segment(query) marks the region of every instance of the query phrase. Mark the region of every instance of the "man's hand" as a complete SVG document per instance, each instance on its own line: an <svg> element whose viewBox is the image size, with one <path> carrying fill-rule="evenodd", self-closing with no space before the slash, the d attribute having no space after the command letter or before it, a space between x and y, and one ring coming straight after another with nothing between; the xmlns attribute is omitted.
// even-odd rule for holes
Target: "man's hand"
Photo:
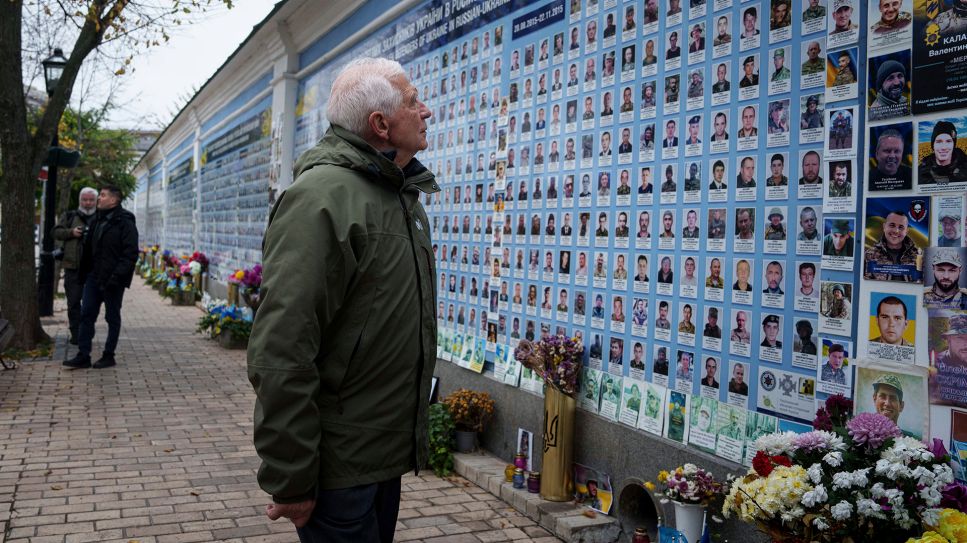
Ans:
<svg viewBox="0 0 967 543"><path fill-rule="evenodd" d="M83 228L79 226L74 228L71 231L71 237L78 238L82 236L83 232Z"/></svg>
<svg viewBox="0 0 967 543"><path fill-rule="evenodd" d="M306 501L288 504L277 504L273 503L266 506L266 513L269 519L274 521L282 517L288 518L293 523L296 528L301 528L308 522L314 509L315 503L315 499Z"/></svg>

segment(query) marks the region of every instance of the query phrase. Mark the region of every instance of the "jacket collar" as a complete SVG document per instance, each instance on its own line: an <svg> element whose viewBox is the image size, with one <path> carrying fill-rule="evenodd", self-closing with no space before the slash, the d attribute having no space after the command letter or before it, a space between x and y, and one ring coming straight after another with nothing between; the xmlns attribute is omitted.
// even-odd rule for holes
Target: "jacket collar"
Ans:
<svg viewBox="0 0 967 543"><path fill-rule="evenodd" d="M340 126L332 124L329 130L333 135L343 140L354 148L359 154L361 159L366 163L363 169L369 172L373 177L391 181L395 188L406 191L413 186L424 193L440 192L439 184L435 180L435 175L414 157L402 170L393 160L396 151L380 152L358 135Z"/></svg>

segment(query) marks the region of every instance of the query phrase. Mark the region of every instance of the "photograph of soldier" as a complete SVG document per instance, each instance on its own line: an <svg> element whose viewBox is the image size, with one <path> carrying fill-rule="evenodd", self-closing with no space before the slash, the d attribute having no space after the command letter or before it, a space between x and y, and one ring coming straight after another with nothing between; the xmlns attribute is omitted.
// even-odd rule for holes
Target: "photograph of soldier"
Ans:
<svg viewBox="0 0 967 543"><path fill-rule="evenodd" d="M710 307L707 309L706 322L703 329L703 336L707 338L721 339L721 327L717 324L719 315L719 309L715 307ZM719 387L716 383L715 388Z"/></svg>
<svg viewBox="0 0 967 543"><path fill-rule="evenodd" d="M791 12L789 0L771 0L770 32L771 31L779 30L791 26Z"/></svg>
<svg viewBox="0 0 967 543"><path fill-rule="evenodd" d="M911 0L870 0L870 20L874 21L870 28L873 38L872 47L892 44L900 41L896 35L907 29L907 35L913 20ZM892 37L888 42L885 38L888 36ZM877 11L879 15L877 20Z"/></svg>
<svg viewBox="0 0 967 543"><path fill-rule="evenodd" d="M800 143L809 143L822 141L824 133L823 130L825 123L824 114L825 94L814 94L816 95L800 96Z"/></svg>
<svg viewBox="0 0 967 543"><path fill-rule="evenodd" d="M823 51L822 45L818 39L810 41L807 45L805 52L806 57L801 66L801 76L807 76L824 72L826 69L826 60L821 56Z"/></svg>
<svg viewBox="0 0 967 543"><path fill-rule="evenodd" d="M755 173L755 157L747 156L742 158L739 164L739 171L736 177L736 187L741 189L754 188L756 187Z"/></svg>
<svg viewBox="0 0 967 543"><path fill-rule="evenodd" d="M751 275L751 265L749 261L745 259L737 259L735 266L735 274L736 280L732 286L733 291L746 292L750 292L753 290L753 286L750 281Z"/></svg>
<svg viewBox="0 0 967 543"><path fill-rule="evenodd" d="M825 21L827 13L826 4L826 0L808 0L803 4L807 7L803 10L802 14L803 24L815 21ZM807 32L803 32L805 35Z"/></svg>
<svg viewBox="0 0 967 543"><path fill-rule="evenodd" d="M728 392L744 396L748 396L748 383L743 380L746 372L746 365L741 362L732 361L732 366L731 377L728 384Z"/></svg>
<svg viewBox="0 0 967 543"><path fill-rule="evenodd" d="M728 132L728 113L725 111L718 111L713 118L713 133L710 139L714 143L727 143L729 137ZM724 171L724 164L723 166L723 173Z"/></svg>
<svg viewBox="0 0 967 543"><path fill-rule="evenodd" d="M896 190L907 190L912 188L912 122L870 128L870 158L869 189L873 191Z"/></svg>
<svg viewBox="0 0 967 543"><path fill-rule="evenodd" d="M853 117L853 112L851 108L846 108L830 111L830 117L828 141L827 149L832 150L851 150L855 152L853 142L854 138Z"/></svg>
<svg viewBox="0 0 967 543"><path fill-rule="evenodd" d="M904 435L918 439L924 436L928 423L928 416L926 368L869 363L865 363L856 370L855 398L855 413L878 413L892 420L900 429ZM937 403L932 397L930 403Z"/></svg>
<svg viewBox="0 0 967 543"><path fill-rule="evenodd" d="M678 325L678 332L693 335L695 334L695 325L692 320L693 314L693 309L691 304L686 303L681 306L681 319Z"/></svg>
<svg viewBox="0 0 967 543"><path fill-rule="evenodd" d="M830 181L827 195L831 198L845 198L853 196L852 183L852 163L849 161L833 161L828 163Z"/></svg>
<svg viewBox="0 0 967 543"><path fill-rule="evenodd" d="M824 220L824 228L823 247L822 252L823 256L840 257L845 257L852 258L854 254L854 239L852 234L853 228L851 223L852 219L830 219L828 218Z"/></svg>
<svg viewBox="0 0 967 543"><path fill-rule="evenodd" d="M930 267L926 273L924 280L926 288L923 295L923 305L929 309L952 309L967 310L967 277L962 272L964 263L967 259L967 248L928 247L926 251L926 261Z"/></svg>
<svg viewBox="0 0 967 543"><path fill-rule="evenodd" d="M742 49L758 47L758 37L760 34L758 18L758 10L757 6L752 6L742 11L742 24L740 37L743 40Z"/></svg>
<svg viewBox="0 0 967 543"><path fill-rule="evenodd" d="M716 34L713 40L713 46L716 47L723 45L730 44L732 40L731 29L731 13L726 13L726 14L719 16L716 21Z"/></svg>
<svg viewBox="0 0 967 543"><path fill-rule="evenodd" d="M904 50L870 59L868 104L870 121L877 121L910 115L910 81L908 76L910 64L910 50ZM888 3L895 2L899 4L899 0L882 0Z"/></svg>
<svg viewBox="0 0 967 543"><path fill-rule="evenodd" d="M653 373L665 376L668 376L669 366L667 352L667 347L663 346L655 346L655 355L653 365Z"/></svg>
<svg viewBox="0 0 967 543"><path fill-rule="evenodd" d="M939 228L937 245L940 247L961 247L963 236L961 230L961 212L948 209L941 209L938 213L938 224ZM954 201L960 200L959 198Z"/></svg>
<svg viewBox="0 0 967 543"><path fill-rule="evenodd" d="M646 40L645 49L645 53L642 58L643 59L642 66L646 67L651 66L656 66L658 61L658 57L654 54L655 47L655 43L653 39Z"/></svg>
<svg viewBox="0 0 967 543"><path fill-rule="evenodd" d="M835 44L836 46L854 42L856 39L857 24L853 21L854 7L853 2L856 0L833 0L833 6L830 15L830 21L828 25L830 37L841 36L840 41Z"/></svg>
<svg viewBox="0 0 967 543"><path fill-rule="evenodd" d="M751 240L755 239L755 234L754 230L755 222L755 208L737 208L735 214L735 220L736 224L735 233L736 240Z"/></svg>
<svg viewBox="0 0 967 543"><path fill-rule="evenodd" d="M796 353L815 356L818 354L817 342L817 338L814 334L814 328L812 323L807 319L800 319L795 324L796 337L794 338L793 351Z"/></svg>
<svg viewBox="0 0 967 543"><path fill-rule="evenodd" d="M964 150L967 146L967 142L958 140L958 123L962 128L967 125L961 117L960 119L946 119L935 121L921 121L918 126L918 153L919 157L918 176L918 190L925 192L937 190L957 190L957 186L950 186L951 183L967 183L967 154Z"/></svg>
<svg viewBox="0 0 967 543"><path fill-rule="evenodd" d="M799 224L797 237L797 241L818 241L820 234L818 227L818 215L816 209L811 206L805 206L800 210L799 217Z"/></svg>
<svg viewBox="0 0 967 543"><path fill-rule="evenodd" d="M907 282L922 282L922 271L923 249L928 246L929 200L899 197L894 198L872 198L867 200L867 207L864 260L864 275L866 279Z"/></svg>
<svg viewBox="0 0 967 543"><path fill-rule="evenodd" d="M870 343L907 347L914 347L915 321L909 320L910 310L914 309L912 305L913 298L909 296L885 295L881 293L872 293L871 305L875 305L872 317L869 335L871 335ZM903 300L900 296L907 299L911 305L908 309L908 302ZM909 332L910 342L906 337Z"/></svg>
<svg viewBox="0 0 967 543"><path fill-rule="evenodd" d="M702 53L705 49L705 26L703 22L692 26L689 36L689 47L688 51L690 54L695 53Z"/></svg>
<svg viewBox="0 0 967 543"><path fill-rule="evenodd" d="M673 31L668 34L666 47L665 60L674 62L675 61L680 62L681 54L681 48L679 44L679 35L677 31Z"/></svg>
<svg viewBox="0 0 967 543"><path fill-rule="evenodd" d="M788 54L788 48L776 48L772 53L773 65L773 69L770 73L770 82L779 82L788 81L791 76L791 72L788 67L785 66L786 55ZM788 7L784 2L782 5ZM788 19L788 12L787 14L787 21Z"/></svg>
<svg viewBox="0 0 967 543"><path fill-rule="evenodd" d="M953 405L962 407L967 406L967 392L960 384L967 369L967 313L947 311L935 311L930 314L930 330L936 325L940 330L945 330L937 337L932 337L930 346L931 360L931 373L929 381L930 402L934 404Z"/></svg>
<svg viewBox="0 0 967 543"><path fill-rule="evenodd" d="M725 216L726 210L723 208L713 208L708 211L708 238L711 240L717 240L724 239L727 226Z"/></svg>
<svg viewBox="0 0 967 543"><path fill-rule="evenodd" d="M766 187L783 187L788 186L788 178L785 174L785 155L782 153L774 153L770 159L770 175L766 180Z"/></svg>
<svg viewBox="0 0 967 543"><path fill-rule="evenodd" d="M781 318L776 315L770 314L765 316L762 322L763 332L763 338L759 346L775 349L782 349L781 332Z"/></svg>
<svg viewBox="0 0 967 543"><path fill-rule="evenodd" d="M764 239L767 241L781 241L787 239L786 228L783 210L778 207L772 207L766 221L764 233Z"/></svg>
<svg viewBox="0 0 967 543"><path fill-rule="evenodd" d="M741 126L738 131L737 136L739 138L751 138L757 136L757 129L756 122L757 114L756 107L752 105L747 105L741 109Z"/></svg>
<svg viewBox="0 0 967 543"><path fill-rule="evenodd" d="M847 320L851 320L851 303L852 285L848 284L824 281L821 287L821 303L820 314L825 317L832 319Z"/></svg>
<svg viewBox="0 0 967 543"><path fill-rule="evenodd" d="M743 76L740 80L739 85L740 88L756 87L759 83L759 78L756 55L748 55L743 61Z"/></svg>
<svg viewBox="0 0 967 543"><path fill-rule="evenodd" d="M726 93L730 91L730 82L728 79L728 67L727 63L723 62L716 65L716 81L712 86L712 90L713 94Z"/></svg>
<svg viewBox="0 0 967 543"><path fill-rule="evenodd" d="M783 99L768 103L769 114L767 128L770 135L786 134L790 131L789 120L789 99Z"/></svg>
<svg viewBox="0 0 967 543"><path fill-rule="evenodd" d="M848 354L843 344L824 339L824 356L825 360L821 367L819 374L819 381L822 383L829 383L841 385L847 385L852 372L849 366Z"/></svg>

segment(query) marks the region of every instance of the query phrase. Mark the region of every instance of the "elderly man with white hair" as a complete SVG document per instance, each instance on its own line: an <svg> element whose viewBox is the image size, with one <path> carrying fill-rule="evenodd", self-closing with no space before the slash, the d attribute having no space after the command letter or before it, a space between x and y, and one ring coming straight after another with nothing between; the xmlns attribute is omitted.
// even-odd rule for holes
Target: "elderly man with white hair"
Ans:
<svg viewBox="0 0 967 543"><path fill-rule="evenodd" d="M90 187L85 187L80 191L78 208L64 213L53 230L53 235L60 243L60 252L55 252L55 257L59 257L61 261L61 267L64 271L64 289L67 301L70 336L69 342L77 346L81 312L81 302L83 291L79 270L82 260L84 244L83 239L94 217L97 207L98 191Z"/></svg>
<svg viewBox="0 0 967 543"><path fill-rule="evenodd" d="M287 518L296 526L301 542L392 542L398 512L402 474L425 465L428 455L428 403L436 353L433 253L428 220L419 195L440 190L432 173L413 157L427 146L426 121L431 115L397 61L360 57L346 66L334 81L328 105L330 128L320 142L297 161L295 181L275 203L264 238L262 300L248 346L248 375L256 394L254 444L262 462L258 475L260 486L273 497L266 510L269 519Z"/></svg>

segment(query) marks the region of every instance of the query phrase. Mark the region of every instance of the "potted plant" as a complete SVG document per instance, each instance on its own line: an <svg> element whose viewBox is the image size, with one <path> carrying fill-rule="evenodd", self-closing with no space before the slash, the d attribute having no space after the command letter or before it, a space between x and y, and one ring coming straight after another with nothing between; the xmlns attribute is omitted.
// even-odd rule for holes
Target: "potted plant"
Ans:
<svg viewBox="0 0 967 543"><path fill-rule="evenodd" d="M428 462L430 467L438 477L447 477L452 471L454 466L452 450L454 445L454 438L455 424L446 406L438 402L429 406L429 458Z"/></svg>
<svg viewBox="0 0 967 543"><path fill-rule="evenodd" d="M721 496L725 487L722 482L716 481L712 473L689 462L671 471L661 471L658 475L659 490L665 497L664 501L671 501L675 511L676 529L684 535L689 542L700 541L704 533L707 508L717 497ZM648 484L649 490L653 490L656 486Z"/></svg>
<svg viewBox="0 0 967 543"><path fill-rule="evenodd" d="M222 300L209 300L206 295L204 302L206 313L199 319L196 332L201 333L206 333L218 342L221 347L228 349L246 349L252 326L252 318L250 310L232 305L228 305Z"/></svg>
<svg viewBox="0 0 967 543"><path fill-rule="evenodd" d="M477 433L482 431L494 413L495 403L487 393L461 388L448 395L442 402L450 413L456 428L456 443L458 452L469 452L474 449Z"/></svg>

